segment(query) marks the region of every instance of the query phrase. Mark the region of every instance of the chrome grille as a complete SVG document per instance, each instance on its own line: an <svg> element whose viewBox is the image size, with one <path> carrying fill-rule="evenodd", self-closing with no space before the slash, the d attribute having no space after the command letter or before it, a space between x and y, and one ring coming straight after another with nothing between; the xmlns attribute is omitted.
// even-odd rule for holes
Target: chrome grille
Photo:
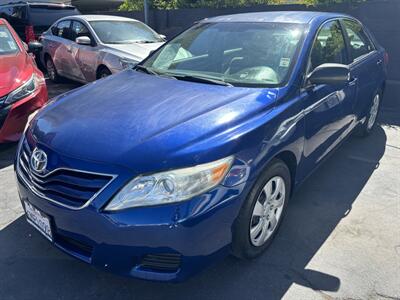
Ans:
<svg viewBox="0 0 400 300"><path fill-rule="evenodd" d="M80 209L87 206L94 198L110 184L115 177L114 175L103 174L83 171L79 170L63 168L56 169L46 174L38 174L32 171L30 167L30 159L32 152L26 140L24 140L19 154L17 166L17 173L20 178L33 193L40 197L72 209Z"/></svg>

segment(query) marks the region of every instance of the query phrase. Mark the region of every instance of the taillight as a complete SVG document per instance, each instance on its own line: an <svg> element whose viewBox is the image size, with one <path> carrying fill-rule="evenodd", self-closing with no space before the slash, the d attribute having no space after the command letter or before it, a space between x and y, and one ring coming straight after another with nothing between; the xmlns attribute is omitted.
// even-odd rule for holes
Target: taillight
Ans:
<svg viewBox="0 0 400 300"><path fill-rule="evenodd" d="M25 32L26 42L28 43L36 40L34 32L34 27L31 25L27 25L29 26L25 26Z"/></svg>
<svg viewBox="0 0 400 300"><path fill-rule="evenodd" d="M389 64L389 54L386 52L385 51L384 58L384 62L386 66Z"/></svg>

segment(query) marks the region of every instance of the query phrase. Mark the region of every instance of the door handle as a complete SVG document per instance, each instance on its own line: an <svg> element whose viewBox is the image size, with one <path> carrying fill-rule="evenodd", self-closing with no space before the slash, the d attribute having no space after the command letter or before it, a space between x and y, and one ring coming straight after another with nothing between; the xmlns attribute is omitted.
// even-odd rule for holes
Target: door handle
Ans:
<svg viewBox="0 0 400 300"><path fill-rule="evenodd" d="M381 65L383 62L382 58L381 60L380 58L377 62L377 65Z"/></svg>
<svg viewBox="0 0 400 300"><path fill-rule="evenodd" d="M357 77L353 77L349 82L349 86L353 86L356 85L356 84L358 80L358 78Z"/></svg>

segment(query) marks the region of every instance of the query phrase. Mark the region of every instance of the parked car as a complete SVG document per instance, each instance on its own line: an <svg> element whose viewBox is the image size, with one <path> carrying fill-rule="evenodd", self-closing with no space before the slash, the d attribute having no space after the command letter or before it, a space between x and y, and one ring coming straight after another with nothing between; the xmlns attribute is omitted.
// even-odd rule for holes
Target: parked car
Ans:
<svg viewBox="0 0 400 300"><path fill-rule="evenodd" d="M22 1L0 5L0 18L3 18L7 20L15 30L23 41L27 43L37 40L40 35L45 31L57 20L63 17L80 14L80 12L73 6L60 3L38 2L29 2Z"/></svg>
<svg viewBox="0 0 400 300"><path fill-rule="evenodd" d="M81 15L61 19L50 28L41 38L44 48L42 55L42 63L46 66L50 80L57 81L61 76L84 83L90 82L134 66L145 58L164 43L165 37L158 34L142 22L132 19L120 17L97 15Z"/></svg>
<svg viewBox="0 0 400 300"><path fill-rule="evenodd" d="M362 135L368 135L374 128L385 88L387 56L385 51L359 21L347 15L315 12L267 12L217 17L201 21L163 46L135 68L85 86L58 99L40 111L32 121L19 147L15 166L19 191L29 222L57 247L81 260L103 269L124 275L161 281L182 280L225 254L231 253L240 258L253 258L262 254L271 243L285 215L291 195L304 180L355 130Z"/></svg>
<svg viewBox="0 0 400 300"><path fill-rule="evenodd" d="M24 45L16 33L11 27L6 20L0 18L0 143L18 141L25 127L29 115L44 105L47 101L47 91L43 75L37 67L33 56L27 53ZM31 52L36 52L40 49L41 45L37 43L31 43L29 46Z"/></svg>

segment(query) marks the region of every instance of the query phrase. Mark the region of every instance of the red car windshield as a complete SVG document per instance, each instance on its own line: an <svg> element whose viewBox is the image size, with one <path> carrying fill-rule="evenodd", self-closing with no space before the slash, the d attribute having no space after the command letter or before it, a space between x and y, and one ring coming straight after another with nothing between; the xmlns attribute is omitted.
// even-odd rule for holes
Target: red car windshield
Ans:
<svg viewBox="0 0 400 300"><path fill-rule="evenodd" d="M4 25L0 25L0 56L3 55L13 54L19 52L19 48L16 42L8 28Z"/></svg>

